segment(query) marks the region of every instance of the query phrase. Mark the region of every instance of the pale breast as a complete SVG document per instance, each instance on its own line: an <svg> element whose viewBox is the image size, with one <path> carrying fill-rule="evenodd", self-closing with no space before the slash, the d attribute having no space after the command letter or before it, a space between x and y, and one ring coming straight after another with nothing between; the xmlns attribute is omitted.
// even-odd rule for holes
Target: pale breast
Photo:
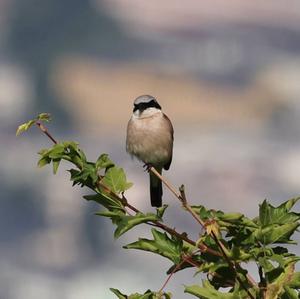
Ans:
<svg viewBox="0 0 300 299"><path fill-rule="evenodd" d="M146 118L136 118L132 117L128 124L126 145L127 151L145 163L151 163L152 165L163 166L171 160L173 143L173 129L171 124L168 119L167 120L161 112Z"/></svg>

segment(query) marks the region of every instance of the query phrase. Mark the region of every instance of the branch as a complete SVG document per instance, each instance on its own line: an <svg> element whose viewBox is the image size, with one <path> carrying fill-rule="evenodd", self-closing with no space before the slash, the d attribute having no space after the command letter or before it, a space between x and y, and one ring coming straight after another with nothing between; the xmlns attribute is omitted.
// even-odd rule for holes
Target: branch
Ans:
<svg viewBox="0 0 300 299"><path fill-rule="evenodd" d="M188 205L185 193L185 190L184 185L180 185L182 186L179 188L180 193L180 197L179 199L182 203L183 206L193 217L202 227L202 228L206 230L206 227L204 222L195 212L191 207L192 206Z"/></svg>
<svg viewBox="0 0 300 299"><path fill-rule="evenodd" d="M194 246L198 246L199 249L204 253L209 253L215 256L221 256L219 252L210 248L207 246L203 244L198 244L194 241L188 238L185 233L180 233L164 224L158 221L152 221L147 223L150 225L159 228ZM123 194L122 193L122 197L121 197L117 194L111 190L101 182L100 176L97 184L107 191L107 193L114 198L119 201L126 207L136 213L142 213L138 209L131 205ZM40 121L35 122L38 127L54 144L58 143L56 140L50 133L47 129ZM77 167L79 167L78 164Z"/></svg>
<svg viewBox="0 0 300 299"><path fill-rule="evenodd" d="M148 223L149 225L160 228L167 232L188 243L194 246L198 246L199 249L204 253L206 252L216 256L221 256L219 252L214 250L203 244L196 244L196 242L188 238L185 234L177 232L177 231L158 221L153 221ZM130 204L124 195L121 197L117 194L111 190L101 182L101 180L99 177L98 184L100 186L108 192L108 194L114 198L122 203L123 205L136 213L140 213L142 212ZM57 144L57 142L53 136L51 135L47 129L41 122L37 121L36 124L43 133L55 144Z"/></svg>
<svg viewBox="0 0 300 299"><path fill-rule="evenodd" d="M224 249L224 245L220 242L214 232L212 230L212 235L215 241L218 245L220 249L222 254L214 250L203 244L197 244L192 240L189 239L185 234L181 234L169 227L165 225L158 221L152 221L147 224L158 227L188 243L194 246L198 246L201 252L207 252L212 254L216 256L223 256L228 263L231 268L235 271L237 279L241 285L249 295L251 299L255 299L246 287L243 282L238 275L235 266L231 261L227 255ZM156 176L160 178L161 180L172 193L181 201L183 205L190 213L197 222L205 229L205 224L199 216L195 213L191 207L187 202L183 185L180 190L180 193L159 174L154 167L150 167L149 171L153 172ZM141 212L140 211L128 203L127 199L123 196L122 198L104 185L99 178L98 184L109 192L109 194L124 204L124 206L128 208L137 213ZM52 136L44 125L39 121L34 122L44 134L55 144L57 144L56 139ZM248 279L251 285L252 281ZM170 276L166 282L167 283L170 278Z"/></svg>
<svg viewBox="0 0 300 299"><path fill-rule="evenodd" d="M149 225L160 228L167 232L188 243L194 246L197 246L202 253L209 253L215 256L222 256L219 252L210 248L204 244L200 243L198 244L194 241L190 239L185 235L187 234L180 233L159 221L152 221L147 223L149 224ZM117 194L111 190L106 186L105 186L99 179L98 184L103 188L112 196L117 200L121 202L123 205L136 213L140 213L142 212L130 204L128 202L127 198L126 198L123 193L122 198Z"/></svg>
<svg viewBox="0 0 300 299"><path fill-rule="evenodd" d="M158 177L177 199L181 202L183 206L202 227L206 230L206 226L204 221L199 217L188 203L186 197L184 188L183 184L179 189L180 193L156 170L152 165L149 169L152 173ZM226 262L227 262L229 267L235 272L237 281L239 282L242 287L247 293L251 299L255 299L248 289L247 287L239 276L239 274L237 271L236 266L231 260L226 253L227 250L223 243L221 243L214 231L211 231L210 233L215 242L219 248L221 253L221 254ZM256 286L256 284L253 284L253 278L249 279L249 275L245 277L251 286Z"/></svg>
<svg viewBox="0 0 300 299"><path fill-rule="evenodd" d="M50 138L53 143L56 144L58 143L49 132L45 126L39 121L36 121L35 123L44 134L49 138Z"/></svg>
<svg viewBox="0 0 300 299"><path fill-rule="evenodd" d="M164 289L170 280L173 275L178 271L185 262L187 262L193 266L195 267L199 267L201 265L199 265L195 262L192 259L192 257L198 250L196 252L192 252L192 253L188 255L184 255L182 256L182 260L177 264L169 275L168 277L162 286L158 293L162 293Z"/></svg>

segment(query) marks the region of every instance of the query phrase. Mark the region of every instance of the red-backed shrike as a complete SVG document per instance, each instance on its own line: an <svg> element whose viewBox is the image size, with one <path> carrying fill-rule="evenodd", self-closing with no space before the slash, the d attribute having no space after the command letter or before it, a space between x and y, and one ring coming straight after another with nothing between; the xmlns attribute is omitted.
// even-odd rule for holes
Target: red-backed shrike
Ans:
<svg viewBox="0 0 300 299"><path fill-rule="evenodd" d="M127 130L126 149L129 154L136 157L147 165L152 166L161 174L163 168L168 171L172 160L173 142L173 127L171 122L167 116L161 111L161 107L153 96L147 95L142 95L135 99L134 104L133 113L128 123ZM152 206L159 207L162 205L162 181L150 172L150 197Z"/></svg>

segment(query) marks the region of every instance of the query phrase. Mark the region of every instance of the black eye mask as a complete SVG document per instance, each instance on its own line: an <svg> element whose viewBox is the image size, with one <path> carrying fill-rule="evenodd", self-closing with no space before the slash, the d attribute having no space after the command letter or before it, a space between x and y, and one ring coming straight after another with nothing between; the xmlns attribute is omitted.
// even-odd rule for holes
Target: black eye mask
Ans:
<svg viewBox="0 0 300 299"><path fill-rule="evenodd" d="M137 111L138 110L142 112L143 111L147 109L148 108L152 108L150 107L156 108L161 110L161 107L155 99L152 100L148 102L142 102L138 104L134 104L134 107L133 112Z"/></svg>

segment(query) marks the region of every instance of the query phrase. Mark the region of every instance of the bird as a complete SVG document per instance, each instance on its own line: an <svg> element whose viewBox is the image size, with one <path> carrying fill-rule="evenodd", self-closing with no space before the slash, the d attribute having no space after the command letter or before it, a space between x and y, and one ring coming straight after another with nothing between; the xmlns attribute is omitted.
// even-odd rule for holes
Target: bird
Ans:
<svg viewBox="0 0 300 299"><path fill-rule="evenodd" d="M133 112L127 126L126 147L126 151L132 156L143 162L148 169L152 166L161 174L163 169L168 170L172 161L173 152L174 130L171 121L163 111L156 98L150 95L141 95L134 100L133 107ZM163 193L161 180L154 174L150 170L149 174L150 178L150 194L151 206L156 207L162 207L162 197Z"/></svg>

